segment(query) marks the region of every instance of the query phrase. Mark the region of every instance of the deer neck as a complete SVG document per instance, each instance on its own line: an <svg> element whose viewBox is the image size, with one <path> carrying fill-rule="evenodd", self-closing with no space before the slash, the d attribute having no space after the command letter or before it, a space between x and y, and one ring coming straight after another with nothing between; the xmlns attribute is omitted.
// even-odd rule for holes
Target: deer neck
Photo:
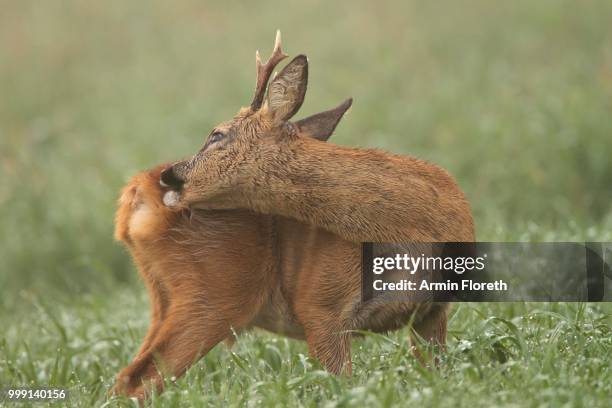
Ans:
<svg viewBox="0 0 612 408"><path fill-rule="evenodd" d="M405 156L396 156L379 151L343 147L299 137L274 152L276 159L267 161L262 177L255 180L253 186L242 200L251 209L261 213L285 216L332 232L349 241L405 242L410 241L472 241L474 237L471 212L467 201L450 175L437 166Z"/></svg>

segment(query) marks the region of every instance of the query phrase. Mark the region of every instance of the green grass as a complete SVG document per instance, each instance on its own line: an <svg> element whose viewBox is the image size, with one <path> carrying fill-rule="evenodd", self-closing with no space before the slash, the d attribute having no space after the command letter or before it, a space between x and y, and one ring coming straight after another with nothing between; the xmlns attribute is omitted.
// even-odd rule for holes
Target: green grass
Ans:
<svg viewBox="0 0 612 408"><path fill-rule="evenodd" d="M402 331L389 336L373 335L353 342L354 374L352 378L337 378L326 373L317 362L309 358L304 343L258 332L242 335L231 351L220 345L156 400L153 406L246 405L281 406L368 406L379 407L415 405L433 406L606 406L612 391L612 374L610 370L612 339L610 306L579 304L462 304L455 307L450 323L449 351L441 357L440 369L431 371L422 368L408 352L407 335ZM26 385L45 384L69 388L72 406L101 405L116 372L126 364L137 347L147 324L145 309L145 296L134 297L134 290L119 289L112 297L85 296L76 301L51 306L24 295L20 315L1 319L2 327L7 327L0 345L3 360L0 366L0 378L12 384ZM130 405L128 400L112 400L112 405Z"/></svg>
<svg viewBox="0 0 612 408"><path fill-rule="evenodd" d="M111 0L100 4L82 1L3 2L0 17L0 352L0 385L54 384L70 387L74 406L100 405L115 373L128 362L147 325L147 301L127 253L112 241L112 220L118 191L131 174L160 162L175 160L198 150L210 128L249 102L254 83L254 51L258 48L268 55L276 28L282 29L284 48L289 54L306 53L310 59L309 91L300 117L331 107L351 95L355 104L332 139L339 144L382 148L431 160L453 172L472 203L479 240L518 241L612 240L612 3L606 0L493 2L482 0L446 2L316 2L289 4L267 1L237 3L188 1L179 3ZM439 371L422 371L406 351L406 330L385 338L369 337L354 343L355 375L349 379L329 377L307 356L305 344L262 333L245 334L231 353L219 346L159 400L185 406L196 402L275 405L448 405L479 406L606 405L611 394L611 304L459 304L450 325L451 341Z"/></svg>

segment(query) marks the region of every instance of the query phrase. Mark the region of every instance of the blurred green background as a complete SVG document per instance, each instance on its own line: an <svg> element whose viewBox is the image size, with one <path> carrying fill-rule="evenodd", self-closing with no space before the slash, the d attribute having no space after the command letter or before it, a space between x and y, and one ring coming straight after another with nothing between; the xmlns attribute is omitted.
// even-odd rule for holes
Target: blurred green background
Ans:
<svg viewBox="0 0 612 408"><path fill-rule="evenodd" d="M291 55L306 53L310 59L310 87L299 118L331 107L351 95L355 104L331 140L337 144L380 148L428 159L448 169L463 187L473 206L479 241L550 241L593 240L612 241L612 4L609 0L563 1L510 1L465 0L441 2L409 1L292 2L256 1L0 1L0 385L70 385L79 406L101 405L115 373L130 360L147 325L147 299L126 251L112 239L114 206L121 187L135 172L195 153L212 127L250 102L255 80L254 51L269 55L277 27L283 34L283 49ZM234 354L216 350L165 397L183 406L224 401L316 405L329 398L335 406L451 403L473 407L486 404L488 395L498 405L604 405L611 392L610 354L612 347L610 304L574 305L477 304L456 306L450 325L450 347L439 374L422 370L406 352L406 332L355 344L355 375L351 380L326 376L305 358L305 345L271 336L247 335Z"/></svg>
<svg viewBox="0 0 612 408"><path fill-rule="evenodd" d="M498 2L467 0L456 2L300 2L148 2L4 1L0 18L0 238L0 285L5 293L22 289L46 291L56 288L73 293L133 279L128 255L112 241L113 215L119 188L137 171L196 152L210 128L250 102L255 79L254 50L269 55L277 27L282 31L285 52L308 54L311 63L309 90L299 117L332 107L349 95L355 98L354 106L331 140L342 145L376 147L429 159L452 171L472 202L479 240L533 240L612 239L612 2L532 1Z"/></svg>

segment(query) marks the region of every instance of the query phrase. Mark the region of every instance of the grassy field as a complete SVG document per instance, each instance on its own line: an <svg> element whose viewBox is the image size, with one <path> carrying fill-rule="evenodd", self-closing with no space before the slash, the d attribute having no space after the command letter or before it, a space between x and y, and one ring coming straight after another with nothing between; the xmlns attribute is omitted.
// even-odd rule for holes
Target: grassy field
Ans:
<svg viewBox="0 0 612 408"><path fill-rule="evenodd" d="M145 331L148 317L147 300L127 253L112 240L113 214L118 191L131 174L160 162L172 161L197 151L211 127L249 103L254 83L254 50L268 54L276 27L282 29L284 49L291 54L306 53L310 59L310 87L300 117L331 107L350 95L355 98L353 108L332 138L338 144L382 148L431 160L453 172L472 203L479 241L612 241L612 1L530 1L498 2L467 0L448 2L316 2L290 4L266 1L236 3L218 2L36 1L0 2L0 386L50 385L69 387L73 406L100 406L117 370L126 365ZM244 335L231 352L219 346L157 400L154 405L190 406L207 403L213 405L396 406L606 406L612 393L612 304L464 304L456 306L450 325L450 344L439 371L423 371L406 351L407 331L354 341L354 377L332 378L307 356L305 344L258 332ZM109 405L129 405L127 401L110 400Z"/></svg>

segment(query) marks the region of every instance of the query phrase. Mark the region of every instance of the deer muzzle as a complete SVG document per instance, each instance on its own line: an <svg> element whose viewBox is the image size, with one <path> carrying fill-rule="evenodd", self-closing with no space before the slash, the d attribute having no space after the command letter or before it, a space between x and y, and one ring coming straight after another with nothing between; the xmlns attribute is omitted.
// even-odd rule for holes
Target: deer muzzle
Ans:
<svg viewBox="0 0 612 408"><path fill-rule="evenodd" d="M184 180L178 176L174 170L174 165L162 171L160 177L160 183L162 187L169 188L173 190L180 190L184 184Z"/></svg>
<svg viewBox="0 0 612 408"><path fill-rule="evenodd" d="M168 207L175 207L179 205L180 199L180 191L184 185L184 181L181 177L177 175L175 170L174 165L167 168L161 172L159 182L162 187L170 189L164 193L163 200L164 205Z"/></svg>

